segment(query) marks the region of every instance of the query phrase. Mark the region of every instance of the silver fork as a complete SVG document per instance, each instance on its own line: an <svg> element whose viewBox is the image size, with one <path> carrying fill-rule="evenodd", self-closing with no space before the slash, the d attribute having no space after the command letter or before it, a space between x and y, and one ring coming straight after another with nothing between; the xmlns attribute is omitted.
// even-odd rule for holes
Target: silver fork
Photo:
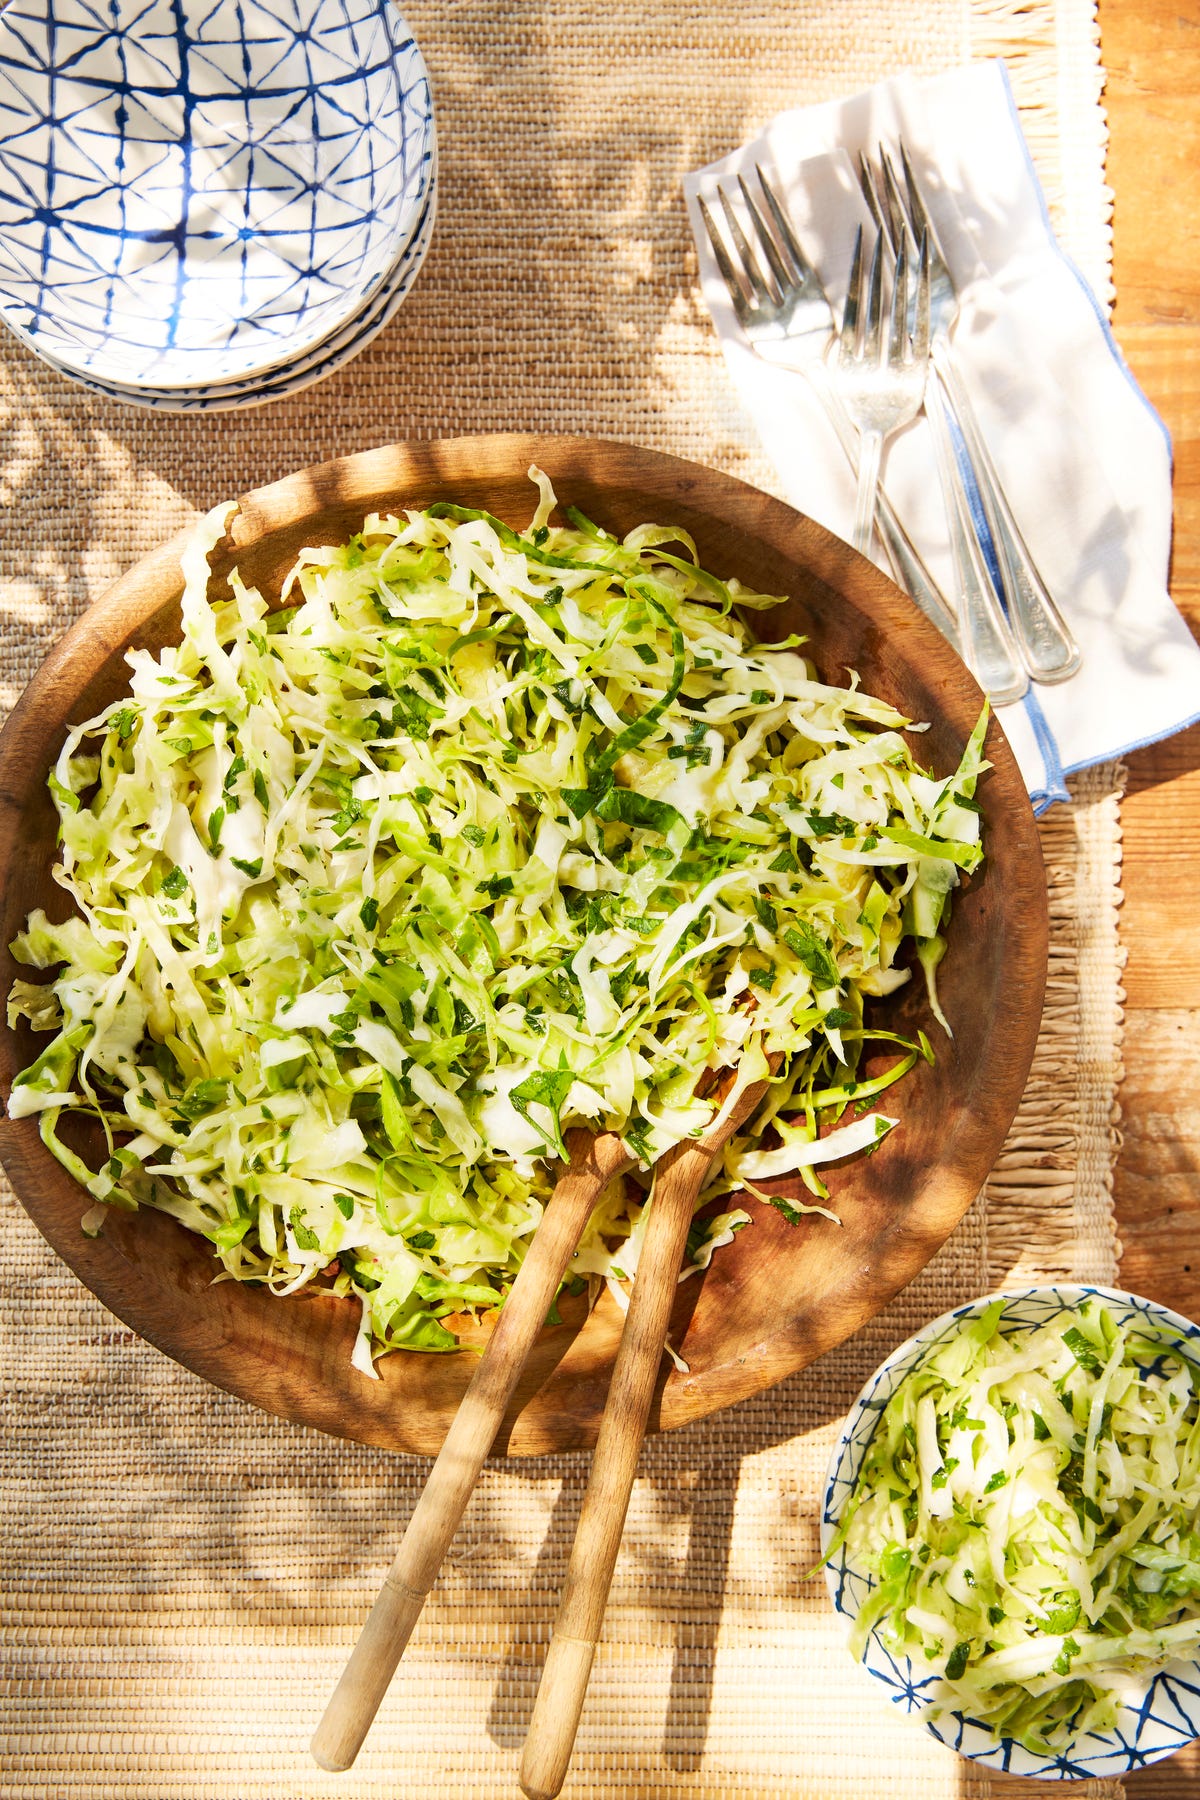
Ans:
<svg viewBox="0 0 1200 1800"><path fill-rule="evenodd" d="M787 213L761 167L755 169L763 206L759 205L742 175L736 181L749 235L725 187L716 190L733 255L703 196L697 201L707 235L741 329L756 352L803 371L817 391L852 468L858 469L858 449L853 428L833 389L824 355L836 331L835 317L815 271L805 257ZM877 490L876 523L896 579L961 655L961 646L954 611L938 588L904 530L883 488Z"/></svg>
<svg viewBox="0 0 1200 1800"><path fill-rule="evenodd" d="M886 338L883 329L883 231L875 237L869 272L864 275L864 246L861 226L857 235L844 314L832 365L839 397L860 433L859 483L853 541L856 548L865 552L870 541L882 450L885 440L916 416L923 402L928 368L930 325L930 296L928 262L924 245L920 245L911 294L907 245L902 244L896 256ZM911 333L909 327L910 299L915 313Z"/></svg>
<svg viewBox="0 0 1200 1800"><path fill-rule="evenodd" d="M961 655L985 692L998 705L1014 703L1024 695L1030 683L994 589L975 530L957 461L942 390L938 381L931 379L926 390L926 414L930 424L949 533L949 546L955 573Z"/></svg>
<svg viewBox="0 0 1200 1800"><path fill-rule="evenodd" d="M932 359L946 407L959 428L997 556L1002 593L1022 663L1033 679L1044 684L1065 680L1077 671L1082 656L1024 541L1005 494L965 386L955 364L951 334L959 309L959 297L904 143L900 144L903 185L886 151L880 150L878 174L864 158L860 162L860 184L877 222L895 250L909 239L923 236L929 247L931 274Z"/></svg>

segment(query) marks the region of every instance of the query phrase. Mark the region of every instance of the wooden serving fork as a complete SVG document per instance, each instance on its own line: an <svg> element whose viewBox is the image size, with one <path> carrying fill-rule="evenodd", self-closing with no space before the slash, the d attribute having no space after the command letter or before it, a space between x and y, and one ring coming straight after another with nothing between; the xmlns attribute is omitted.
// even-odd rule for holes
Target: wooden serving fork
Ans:
<svg viewBox="0 0 1200 1800"><path fill-rule="evenodd" d="M379 1595L311 1741L311 1753L321 1768L341 1772L352 1765L389 1685L473 1491L536 1338L543 1325L583 1229L606 1185L635 1161L619 1136L576 1130L566 1134L569 1163L556 1186L421 1495Z"/></svg>
<svg viewBox="0 0 1200 1800"><path fill-rule="evenodd" d="M646 1231L568 1569L560 1608L538 1691L521 1765L521 1786L529 1800L552 1800L560 1792L570 1761L605 1609L664 1347L686 1241L696 1203L714 1159L761 1102L770 1082L764 1079L745 1088L730 1105L722 1106L704 1136L675 1145L656 1166ZM773 1074L781 1058L769 1059Z"/></svg>

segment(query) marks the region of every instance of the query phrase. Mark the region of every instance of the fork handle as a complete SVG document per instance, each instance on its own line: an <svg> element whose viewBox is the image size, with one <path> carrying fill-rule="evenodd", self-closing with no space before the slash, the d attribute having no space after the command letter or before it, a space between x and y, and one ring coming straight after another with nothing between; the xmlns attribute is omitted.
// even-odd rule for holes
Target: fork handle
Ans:
<svg viewBox="0 0 1200 1800"><path fill-rule="evenodd" d="M962 650L953 608L932 577L900 521L881 481L877 489L875 524L897 581L926 617L946 638L961 658ZM806 371L852 469L857 469L857 435L843 408L823 362L807 366Z"/></svg>
<svg viewBox="0 0 1200 1800"><path fill-rule="evenodd" d="M857 500L852 542L855 549L866 555L871 541L883 441L883 434L877 430L866 430L861 433L859 451Z"/></svg>
<svg viewBox="0 0 1200 1800"><path fill-rule="evenodd" d="M876 513L876 526L884 545L895 580L914 602L930 623L935 626L961 658L963 654L957 622L944 595L936 585L880 487Z"/></svg>
<svg viewBox="0 0 1200 1800"><path fill-rule="evenodd" d="M520 1783L527 1800L555 1800L566 1777L603 1621L641 1447L647 1425L695 1203L715 1158L758 1107L783 1060L779 1053L770 1054L767 1077L730 1092L700 1139L685 1139L667 1151L656 1167L647 1224L569 1563L560 1608L538 1690L521 1763Z"/></svg>
<svg viewBox="0 0 1200 1800"><path fill-rule="evenodd" d="M1002 585L1017 646L1031 679L1044 684L1064 681L1078 671L1082 654L1035 564L1015 520L982 433L968 391L956 368L949 340L939 336L931 353L948 403L961 430L999 562Z"/></svg>
<svg viewBox="0 0 1200 1800"><path fill-rule="evenodd" d="M665 1156L656 1174L648 1222L568 1568L560 1608L539 1685L522 1759L519 1782L528 1800L555 1800L565 1780L582 1712L653 1396L695 1201L714 1154L705 1144L686 1141Z"/></svg>
<svg viewBox="0 0 1200 1800"><path fill-rule="evenodd" d="M1017 701L1028 690L1028 678L991 582L971 520L948 421L940 378L935 371L926 385L926 413L932 429L949 530L955 574L959 632L966 663L992 701L999 705Z"/></svg>

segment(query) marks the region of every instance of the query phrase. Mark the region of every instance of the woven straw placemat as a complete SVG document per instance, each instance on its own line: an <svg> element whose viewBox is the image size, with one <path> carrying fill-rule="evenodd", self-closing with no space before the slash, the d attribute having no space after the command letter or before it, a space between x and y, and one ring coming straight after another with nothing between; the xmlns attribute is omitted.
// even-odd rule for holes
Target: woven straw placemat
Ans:
<svg viewBox="0 0 1200 1800"><path fill-rule="evenodd" d="M782 107L842 95L905 66L927 74L979 55L1005 55L1062 236L1101 294L1109 289L1099 70L1092 0L756 0L415 1L406 6L434 78L441 150L441 219L425 272L396 321L349 369L288 403L216 419L153 416L91 400L9 345L0 381L0 698L10 702L67 623L139 554L210 504L323 458L395 440L501 429L583 431L688 455L772 488L774 479L737 409L699 296L679 179L734 146ZM0 1791L14 1800L359 1800L516 1794L515 1771L588 1468L583 1455L489 1466L434 1596L353 1776L320 1775L305 1745L394 1550L429 1466L289 1427L211 1389L139 1341L81 1288L6 1194L0 1300L6 1431L0 1466L5 1548ZM937 1312L1012 1277L1115 1275L1109 1187L1119 1032L1117 769L1093 770L1042 826L1052 894L1051 982L1044 1030L1027 1097L988 1192L925 1273L853 1343L752 1402L647 1445L567 1796L826 1797L993 1795L993 1779L894 1714L848 1660L821 1584L804 1578L815 1556L818 1491L835 1427L865 1376L895 1343Z"/></svg>

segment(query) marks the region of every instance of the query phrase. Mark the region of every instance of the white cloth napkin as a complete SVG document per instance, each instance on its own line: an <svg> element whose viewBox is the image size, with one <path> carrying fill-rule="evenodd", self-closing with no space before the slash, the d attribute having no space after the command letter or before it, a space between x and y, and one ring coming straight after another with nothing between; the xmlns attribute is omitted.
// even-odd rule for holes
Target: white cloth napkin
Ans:
<svg viewBox="0 0 1200 1800"><path fill-rule="evenodd" d="M987 440L1023 534L1084 655L1080 671L1065 683L1031 686L1027 698L1000 711L1037 810L1066 795L1065 775L1159 739L1200 718L1200 652L1166 590L1171 523L1170 438L1120 357L1097 299L1058 245L1024 141L1003 64L992 61L930 79L900 76L847 101L782 114L756 140L684 181L704 291L737 389L792 504L847 539L853 523L855 478L812 385L803 373L766 364L752 352L737 323L699 215L696 198L759 163L782 185L803 247L840 317L857 224L872 225L854 173L857 154L904 139L962 302L953 340ZM953 591L947 532L928 424L922 417L885 448L882 478L896 510L944 593Z"/></svg>

